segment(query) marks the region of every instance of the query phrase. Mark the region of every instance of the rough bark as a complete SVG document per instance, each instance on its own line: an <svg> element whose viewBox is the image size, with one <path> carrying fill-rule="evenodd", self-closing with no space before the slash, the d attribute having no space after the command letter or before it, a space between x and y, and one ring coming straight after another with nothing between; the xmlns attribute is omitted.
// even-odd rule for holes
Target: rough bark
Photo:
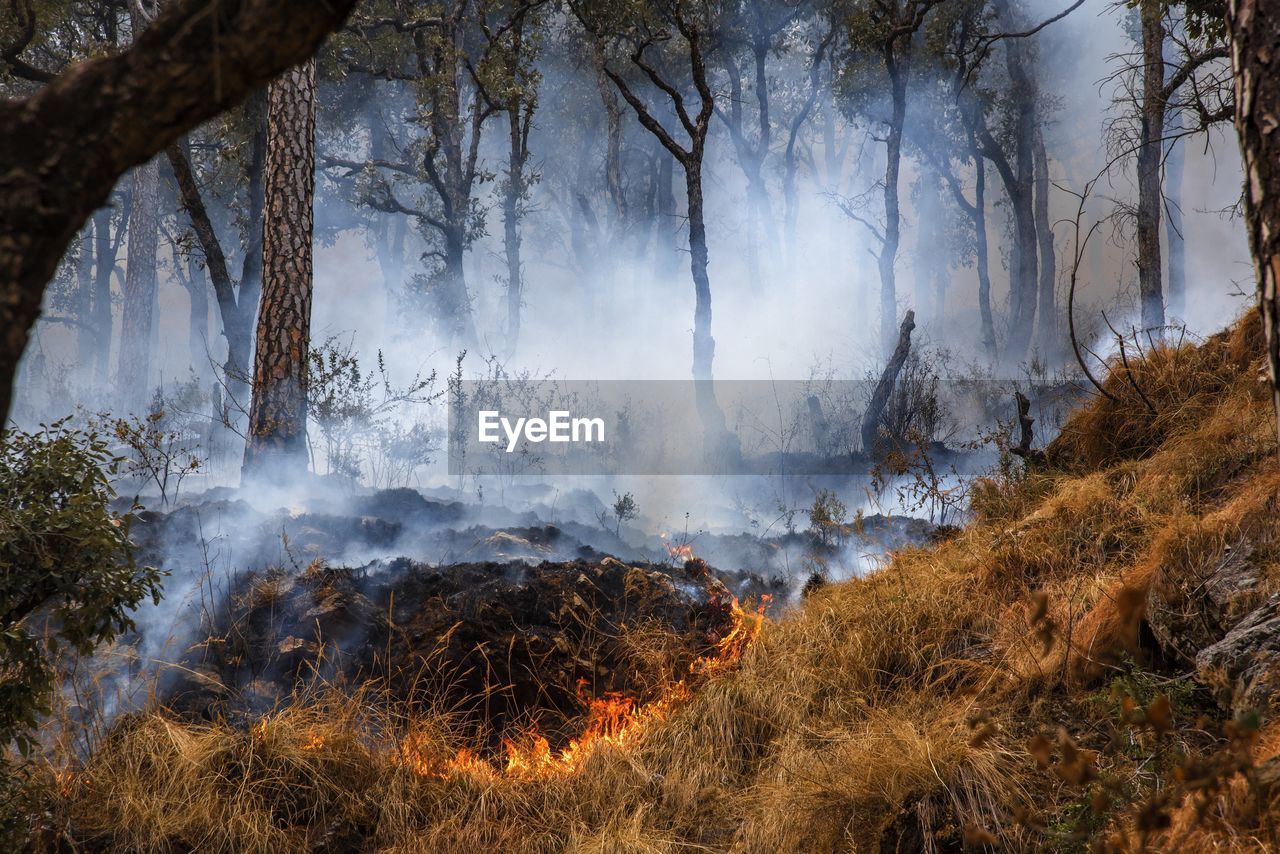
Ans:
<svg viewBox="0 0 1280 854"><path fill-rule="evenodd" d="M593 36L591 46L591 57L596 77L597 89L605 112L606 130L605 176L607 190L618 223L626 223L628 218L627 202L622 186L621 153L622 133L622 108L616 91L605 72L605 62L604 47L600 38Z"/></svg>
<svg viewBox="0 0 1280 854"><path fill-rule="evenodd" d="M1010 78L1013 119L1013 162L993 160L1003 180L1014 218L1013 270L1011 278L1010 321L1004 354L1005 362L1012 364L1025 357L1033 331L1038 289L1038 240L1034 209L1034 167L1033 144L1038 118L1035 83L1028 70L1023 39L1005 40L1006 69ZM1007 0L999 0L997 8L1002 20L1013 22ZM988 149L998 148L988 134Z"/></svg>
<svg viewBox="0 0 1280 854"><path fill-rule="evenodd" d="M1167 100L1165 88L1163 4L1160 0L1141 0L1140 9L1143 65L1139 137L1136 158L1138 193L1136 224L1141 322L1145 330L1160 330L1165 322L1160 234L1162 193L1161 188L1161 164Z"/></svg>
<svg viewBox="0 0 1280 854"><path fill-rule="evenodd" d="M522 238L520 225L525 187L525 164L528 157L528 131L530 123L525 118L521 106L518 102L508 110L509 131L508 176L503 196L504 249L507 268L507 355L514 354L519 338L523 289L521 251Z"/></svg>
<svg viewBox="0 0 1280 854"><path fill-rule="evenodd" d="M331 0L320 5L309 0L223 0L212 6L202 0L174 0L129 49L116 56L77 63L29 98L0 104L0 273L0 419L8 415L15 371L39 312L44 290L69 242L94 210L103 204L121 174L142 164L183 133L234 105L256 86L312 54L322 39L342 23L357 0Z"/></svg>
<svg viewBox="0 0 1280 854"><path fill-rule="evenodd" d="M1276 411L1278 438L1280 434L1280 10L1273 4L1256 0L1229 0L1227 15L1235 82L1236 126L1240 141L1245 179L1244 197L1246 220L1257 280L1258 301L1266 342L1266 360Z"/></svg>
<svg viewBox="0 0 1280 854"><path fill-rule="evenodd" d="M1018 444L1010 448L1011 453L1024 459L1028 466L1035 465L1042 465L1046 460L1044 450L1031 448L1034 439L1034 431L1033 426L1035 419L1030 416L1030 401L1019 391L1015 391L1015 399L1020 432L1020 438Z"/></svg>
<svg viewBox="0 0 1280 854"><path fill-rule="evenodd" d="M908 309L899 328L894 349L874 389L862 421L861 430L862 450L865 455L877 452L881 422L886 407L898 376L910 353L911 335L915 327L913 311Z"/></svg>
<svg viewBox="0 0 1280 854"><path fill-rule="evenodd" d="M251 407L242 478L294 479L306 473L307 464L306 421L306 377L309 348L312 289L312 250L315 167L315 91L314 60L309 60L273 81L268 90L268 131L263 238L263 292L257 327Z"/></svg>

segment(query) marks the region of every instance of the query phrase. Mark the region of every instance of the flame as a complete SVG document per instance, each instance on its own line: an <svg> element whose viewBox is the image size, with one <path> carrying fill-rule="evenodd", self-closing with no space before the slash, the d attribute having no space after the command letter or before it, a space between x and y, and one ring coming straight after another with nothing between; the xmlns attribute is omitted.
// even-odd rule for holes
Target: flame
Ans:
<svg viewBox="0 0 1280 854"><path fill-rule="evenodd" d="M68 768L57 770L54 774L55 783L60 793L64 797L70 797L73 791L73 787L76 781L76 776L74 772ZM87 778L84 784L88 784Z"/></svg>
<svg viewBox="0 0 1280 854"><path fill-rule="evenodd" d="M691 544L682 544L666 543L666 547L669 558L675 560L687 560L691 559L695 556Z"/></svg>
<svg viewBox="0 0 1280 854"><path fill-rule="evenodd" d="M315 750L324 746L325 742L325 736L313 731L308 734L308 740L301 748L305 750Z"/></svg>
<svg viewBox="0 0 1280 854"><path fill-rule="evenodd" d="M422 734L412 733L400 742L392 760L420 775L445 778L457 773L467 773L488 779L501 775L511 779L524 780L576 772L601 747L624 748L634 746L651 724L667 718L676 707L692 695L690 684L695 679L699 681L736 663L761 631L772 598L765 595L754 612L743 611L736 597L729 596L726 604L730 617L730 629L715 641L715 652L698 658L690 665L689 676L672 684L655 701L640 704L633 698L614 693L595 698L584 698L587 708L584 731L559 751L553 750L545 736L532 729L519 738L504 740L505 761L500 766L465 747L446 761L432 760L429 742Z"/></svg>

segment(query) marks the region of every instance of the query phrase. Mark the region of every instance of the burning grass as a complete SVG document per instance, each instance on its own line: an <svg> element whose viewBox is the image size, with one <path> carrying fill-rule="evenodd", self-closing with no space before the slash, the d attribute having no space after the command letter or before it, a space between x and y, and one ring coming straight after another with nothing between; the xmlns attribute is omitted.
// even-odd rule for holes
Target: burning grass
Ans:
<svg viewBox="0 0 1280 854"><path fill-rule="evenodd" d="M1201 345L1159 348L1106 383L1114 399L1098 398L1072 418L1041 468L1014 482L986 482L974 490L977 521L942 544L898 551L885 569L860 580L823 586L793 612L773 622L741 610L716 652L685 668L668 668L649 703L611 694L587 702L576 737L559 749L531 730L493 752L468 741L446 712L399 715L367 695L301 697L250 727L175 721L160 711L127 717L74 767L54 756L44 775L42 841L141 850L573 851L578 852L951 850L965 845L1005 850L1263 850L1275 845L1280 730L1246 716L1233 721L1152 636L1151 593L1162 585L1183 590L1231 545L1256 583L1234 592L1256 602L1280 580L1275 449L1267 400L1257 380L1258 324L1252 317Z"/></svg>

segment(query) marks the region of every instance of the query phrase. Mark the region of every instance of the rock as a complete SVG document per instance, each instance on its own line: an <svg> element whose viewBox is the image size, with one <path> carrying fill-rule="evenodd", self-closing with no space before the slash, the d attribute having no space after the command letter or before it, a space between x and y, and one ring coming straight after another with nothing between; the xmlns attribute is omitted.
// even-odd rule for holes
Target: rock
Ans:
<svg viewBox="0 0 1280 854"><path fill-rule="evenodd" d="M1234 546L1228 546L1215 558L1191 566L1165 567L1152 584L1147 596L1146 618L1161 649L1169 659L1188 664L1196 662L1198 653L1220 641L1259 602L1258 571L1251 561L1252 549L1244 543Z"/></svg>
<svg viewBox="0 0 1280 854"><path fill-rule="evenodd" d="M1201 650L1195 659L1197 679L1215 692L1220 702L1238 714L1252 710L1268 718L1280 709L1280 593L1246 615L1219 641Z"/></svg>

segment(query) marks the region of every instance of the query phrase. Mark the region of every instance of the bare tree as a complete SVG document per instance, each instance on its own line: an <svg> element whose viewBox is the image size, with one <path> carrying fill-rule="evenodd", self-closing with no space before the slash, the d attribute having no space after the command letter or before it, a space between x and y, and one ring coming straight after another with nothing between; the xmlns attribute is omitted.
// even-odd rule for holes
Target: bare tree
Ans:
<svg viewBox="0 0 1280 854"><path fill-rule="evenodd" d="M894 345L897 322L896 264L901 236L901 209L899 184L908 101L908 89L913 67L913 56L917 49L916 40L928 14L942 0L871 0L855 12L850 25L850 41L856 56L861 48L881 63L871 85L880 86L878 73L882 72L889 88L889 114L879 117L885 128L884 142L886 157L884 178L881 186L883 201L883 224L878 228L862 217L855 217L871 230L880 247L876 255L880 281L879 332L881 347L887 355Z"/></svg>
<svg viewBox="0 0 1280 854"><path fill-rule="evenodd" d="M715 100L710 86L707 56L713 49L712 34L715 30L710 5L682 0L647 5L635 19L620 17L608 7L573 5L574 14L591 35L616 40L630 65L666 99L679 125L669 129L632 84L606 60L603 70L643 125L682 167L685 176L689 237L690 267L695 293L692 371L697 390L697 403L709 449L716 455L737 456L712 384L715 343L711 333L712 303L703 191L703 163ZM661 66L658 53L663 47L676 52L697 96L697 111L691 114L679 78ZM682 134L688 142L677 140Z"/></svg>

